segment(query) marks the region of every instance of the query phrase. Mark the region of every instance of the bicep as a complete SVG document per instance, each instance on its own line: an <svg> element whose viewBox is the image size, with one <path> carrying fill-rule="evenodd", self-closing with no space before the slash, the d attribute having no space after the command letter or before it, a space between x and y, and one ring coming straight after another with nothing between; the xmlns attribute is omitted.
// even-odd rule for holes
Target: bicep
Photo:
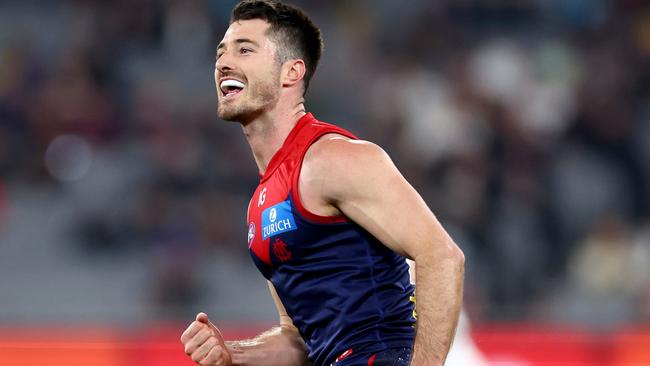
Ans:
<svg viewBox="0 0 650 366"><path fill-rule="evenodd" d="M398 170L385 152L375 145L366 143L365 144L349 145L344 165L333 164L328 176L327 188L334 205L347 216L365 229L387 246L399 254L412 259L425 252L429 254L438 249L454 249L455 245L424 201Z"/></svg>

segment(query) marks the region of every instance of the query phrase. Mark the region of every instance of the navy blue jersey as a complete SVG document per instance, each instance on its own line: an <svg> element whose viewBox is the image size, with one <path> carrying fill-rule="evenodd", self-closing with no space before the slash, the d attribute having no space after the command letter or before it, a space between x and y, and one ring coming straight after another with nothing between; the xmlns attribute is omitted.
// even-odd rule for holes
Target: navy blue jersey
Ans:
<svg viewBox="0 0 650 366"><path fill-rule="evenodd" d="M278 152L274 155L249 204L248 217L248 245L255 264L264 277L271 281L294 324L298 329L308 348L310 361L315 365L329 365L342 355L364 352L378 352L390 348L411 347L415 336L412 298L414 290L409 278L409 268L404 258L390 250L364 229L344 216L326 217L313 214L302 207L298 190L298 180L303 158L310 145L325 134L336 133L355 139L352 134L340 128L316 120L310 113L299 120Z"/></svg>

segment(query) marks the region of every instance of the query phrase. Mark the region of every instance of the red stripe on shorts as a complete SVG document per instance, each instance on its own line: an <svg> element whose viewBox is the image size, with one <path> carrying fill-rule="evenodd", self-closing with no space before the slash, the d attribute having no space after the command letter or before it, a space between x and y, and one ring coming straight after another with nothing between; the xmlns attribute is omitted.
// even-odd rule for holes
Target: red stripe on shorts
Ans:
<svg viewBox="0 0 650 366"><path fill-rule="evenodd" d="M353 349L351 348L347 350L336 359L335 362L339 362L351 355L353 353Z"/></svg>
<svg viewBox="0 0 650 366"><path fill-rule="evenodd" d="M376 356L376 354L375 354L371 356L368 361L368 366L373 366Z"/></svg>

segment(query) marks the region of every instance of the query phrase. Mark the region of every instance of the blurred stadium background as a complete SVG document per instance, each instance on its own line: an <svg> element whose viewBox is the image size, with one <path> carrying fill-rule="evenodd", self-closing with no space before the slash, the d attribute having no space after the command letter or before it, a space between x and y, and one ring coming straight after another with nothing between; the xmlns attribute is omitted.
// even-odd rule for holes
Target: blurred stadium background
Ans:
<svg viewBox="0 0 650 366"><path fill-rule="evenodd" d="M308 95L308 109L322 120L337 123L384 146L467 254L466 306L477 345L495 365L650 365L650 4L645 0L388 0L294 1L311 14L325 34L326 52ZM224 33L234 0L191 1L119 0L7 1L0 1L0 365L179 365L188 364L177 338L199 309L208 312L230 337L247 336L274 323L275 311L263 280L250 262L245 245L245 210L256 181L256 168L239 126L217 120L213 70L215 46Z"/></svg>

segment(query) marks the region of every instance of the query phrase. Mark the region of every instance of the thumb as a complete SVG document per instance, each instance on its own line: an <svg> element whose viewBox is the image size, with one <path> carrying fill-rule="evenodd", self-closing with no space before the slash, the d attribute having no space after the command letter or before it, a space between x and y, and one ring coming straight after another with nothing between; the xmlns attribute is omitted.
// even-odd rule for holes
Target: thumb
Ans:
<svg viewBox="0 0 650 366"><path fill-rule="evenodd" d="M215 334L221 343L223 343L223 337L221 333L217 327L210 321L208 315L202 312L199 312L196 317L196 321L207 325Z"/></svg>

